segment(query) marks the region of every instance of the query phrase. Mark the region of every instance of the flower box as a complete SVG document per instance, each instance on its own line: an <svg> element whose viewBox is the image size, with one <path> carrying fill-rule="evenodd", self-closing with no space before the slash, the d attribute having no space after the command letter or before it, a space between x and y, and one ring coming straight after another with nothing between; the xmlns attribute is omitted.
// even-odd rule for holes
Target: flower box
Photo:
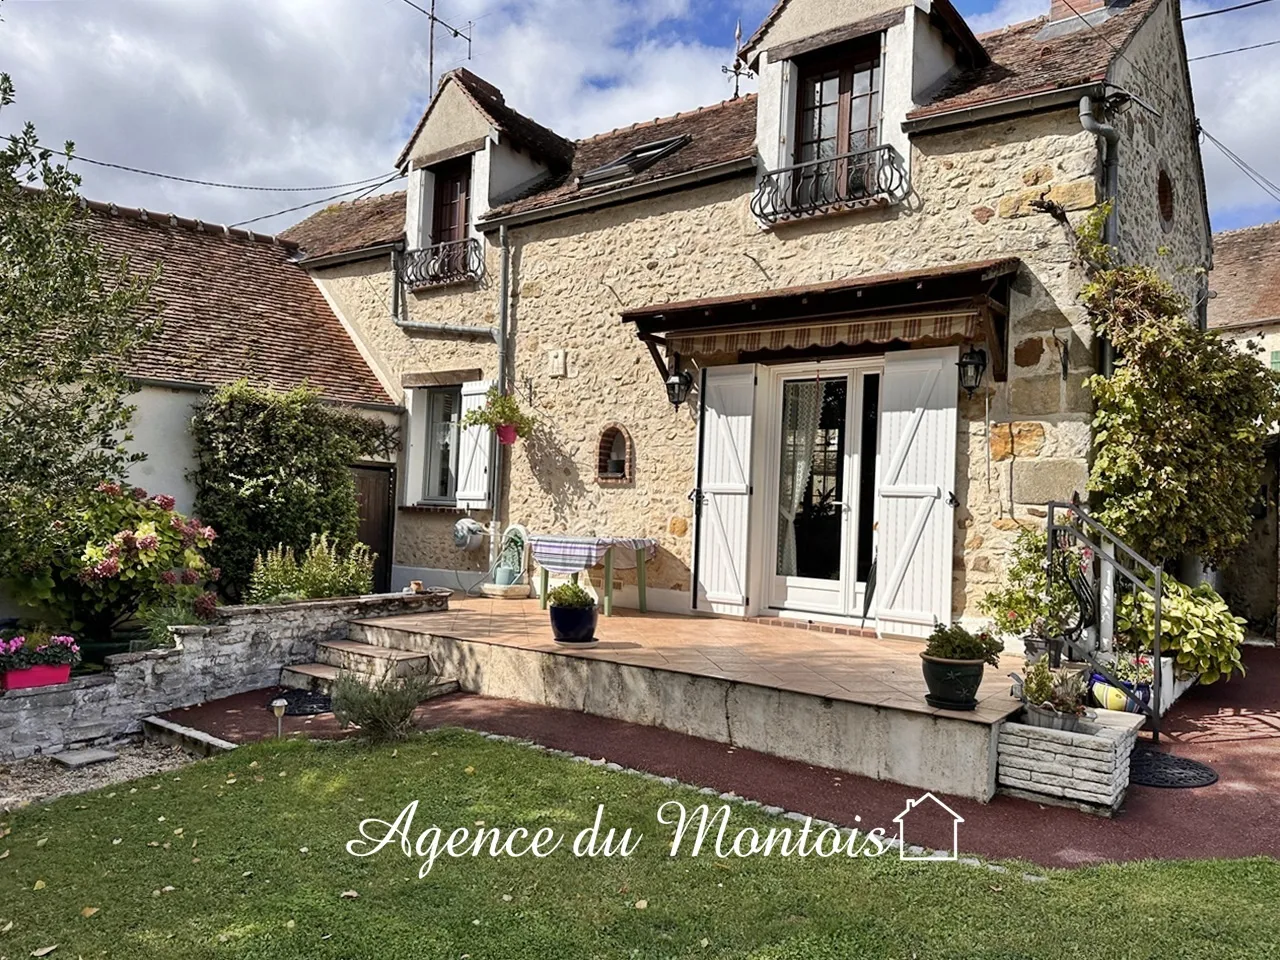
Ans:
<svg viewBox="0 0 1280 960"><path fill-rule="evenodd" d="M71 664L66 664L40 664L23 669L7 671L0 676L0 688L7 691L67 683L70 677Z"/></svg>

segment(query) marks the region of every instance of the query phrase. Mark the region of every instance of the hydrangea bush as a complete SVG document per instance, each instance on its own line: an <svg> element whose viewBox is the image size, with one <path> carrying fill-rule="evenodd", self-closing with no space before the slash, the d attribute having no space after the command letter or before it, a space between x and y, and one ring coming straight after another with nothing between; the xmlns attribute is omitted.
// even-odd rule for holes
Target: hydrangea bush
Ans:
<svg viewBox="0 0 1280 960"><path fill-rule="evenodd" d="M207 562L204 553L216 538L215 531L195 517L188 518L176 511L173 497L166 495L151 496L141 488L128 488L117 482L103 482L85 498L84 506L69 519L55 523L53 532L53 550L22 569L15 581L19 601L42 608L93 640L106 641L114 629L131 622L148 608L177 603L189 604L208 617L217 601L209 586L221 573Z"/></svg>

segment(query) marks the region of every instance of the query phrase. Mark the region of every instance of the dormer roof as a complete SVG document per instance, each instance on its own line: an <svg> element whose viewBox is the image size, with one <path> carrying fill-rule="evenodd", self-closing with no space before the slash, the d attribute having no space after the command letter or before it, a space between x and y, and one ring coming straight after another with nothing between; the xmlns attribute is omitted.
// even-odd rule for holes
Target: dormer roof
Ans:
<svg viewBox="0 0 1280 960"><path fill-rule="evenodd" d="M574 149L573 143L507 105L504 96L499 89L465 68L459 68L442 75L435 94L396 161L397 168L403 168L408 161L413 146L435 108L446 85L454 82L465 96L488 121L492 127L508 138L513 145L525 150L543 162L553 171L563 171L571 165Z"/></svg>

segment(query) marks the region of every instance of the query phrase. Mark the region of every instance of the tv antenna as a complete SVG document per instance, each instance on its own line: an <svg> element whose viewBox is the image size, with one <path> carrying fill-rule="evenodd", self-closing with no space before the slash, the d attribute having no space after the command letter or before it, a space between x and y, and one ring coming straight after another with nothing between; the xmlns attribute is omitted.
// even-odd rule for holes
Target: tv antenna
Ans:
<svg viewBox="0 0 1280 960"><path fill-rule="evenodd" d="M435 49L436 29L438 25L456 39L464 39L467 44L467 60L472 60L472 50L474 22L469 20L464 27L456 27L436 15L437 0L430 0L429 9L421 6L412 0L401 0L428 18L430 23L429 30L428 64L429 70L429 90L434 90L435 82Z"/></svg>
<svg viewBox="0 0 1280 960"><path fill-rule="evenodd" d="M740 85L743 77L754 78L755 74L748 68L739 55L742 43L742 33L741 20L739 19L736 25L734 50L735 54L732 67L722 65L721 70L724 75L733 77L734 87L734 99L738 99L740 95Z"/></svg>

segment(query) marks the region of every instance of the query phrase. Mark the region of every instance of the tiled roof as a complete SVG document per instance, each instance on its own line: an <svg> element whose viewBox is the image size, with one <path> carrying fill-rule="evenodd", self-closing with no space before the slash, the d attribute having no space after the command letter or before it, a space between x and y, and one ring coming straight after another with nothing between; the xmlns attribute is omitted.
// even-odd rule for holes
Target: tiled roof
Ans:
<svg viewBox="0 0 1280 960"><path fill-rule="evenodd" d="M1213 327L1242 326L1280 319L1280 221L1214 234L1214 266L1209 278L1209 287L1217 294L1208 303L1209 326Z"/></svg>
<svg viewBox="0 0 1280 960"><path fill-rule="evenodd" d="M437 88L437 95L447 82L455 79L464 93L493 126L506 135L516 144L546 162L553 171L559 172L568 166L573 156L574 144L553 131L509 107L499 89L465 68L459 68L443 75ZM407 161L410 149L424 126L435 102L434 98L422 116L396 162L398 168Z"/></svg>
<svg viewBox="0 0 1280 960"><path fill-rule="evenodd" d="M598 195L619 188L619 183L609 183L580 190L575 182L582 174L619 158L637 147L669 138L690 136L690 142L626 181L625 185L649 182L734 160L752 157L755 151L756 117L756 95L749 95L710 106L618 129L577 142L571 170L561 176L543 182L531 194L489 211L488 218L543 208L568 200Z"/></svg>
<svg viewBox="0 0 1280 960"><path fill-rule="evenodd" d="M914 119L1016 97L1060 89L1103 79L1117 54L1157 4L1158 0L1134 0L1128 7L1117 9L1094 27L1079 22L1068 32L1044 38L1039 35L1049 20L1047 16L1011 25L977 37L992 59L988 65L961 72L937 92L930 103L909 113L907 117Z"/></svg>
<svg viewBox="0 0 1280 960"><path fill-rule="evenodd" d="M397 191L364 199L332 204L282 232L282 238L301 247L308 258L320 257L398 242L404 238L406 191Z"/></svg>
<svg viewBox="0 0 1280 960"><path fill-rule="evenodd" d="M151 296L160 304L164 330L138 352L128 372L137 378L214 386L244 378L256 386L287 390L306 381L332 401L389 405L393 403L307 273L293 262L297 246L271 237L157 213L90 202L90 233L111 257L128 256L131 270L144 275L160 268Z"/></svg>

